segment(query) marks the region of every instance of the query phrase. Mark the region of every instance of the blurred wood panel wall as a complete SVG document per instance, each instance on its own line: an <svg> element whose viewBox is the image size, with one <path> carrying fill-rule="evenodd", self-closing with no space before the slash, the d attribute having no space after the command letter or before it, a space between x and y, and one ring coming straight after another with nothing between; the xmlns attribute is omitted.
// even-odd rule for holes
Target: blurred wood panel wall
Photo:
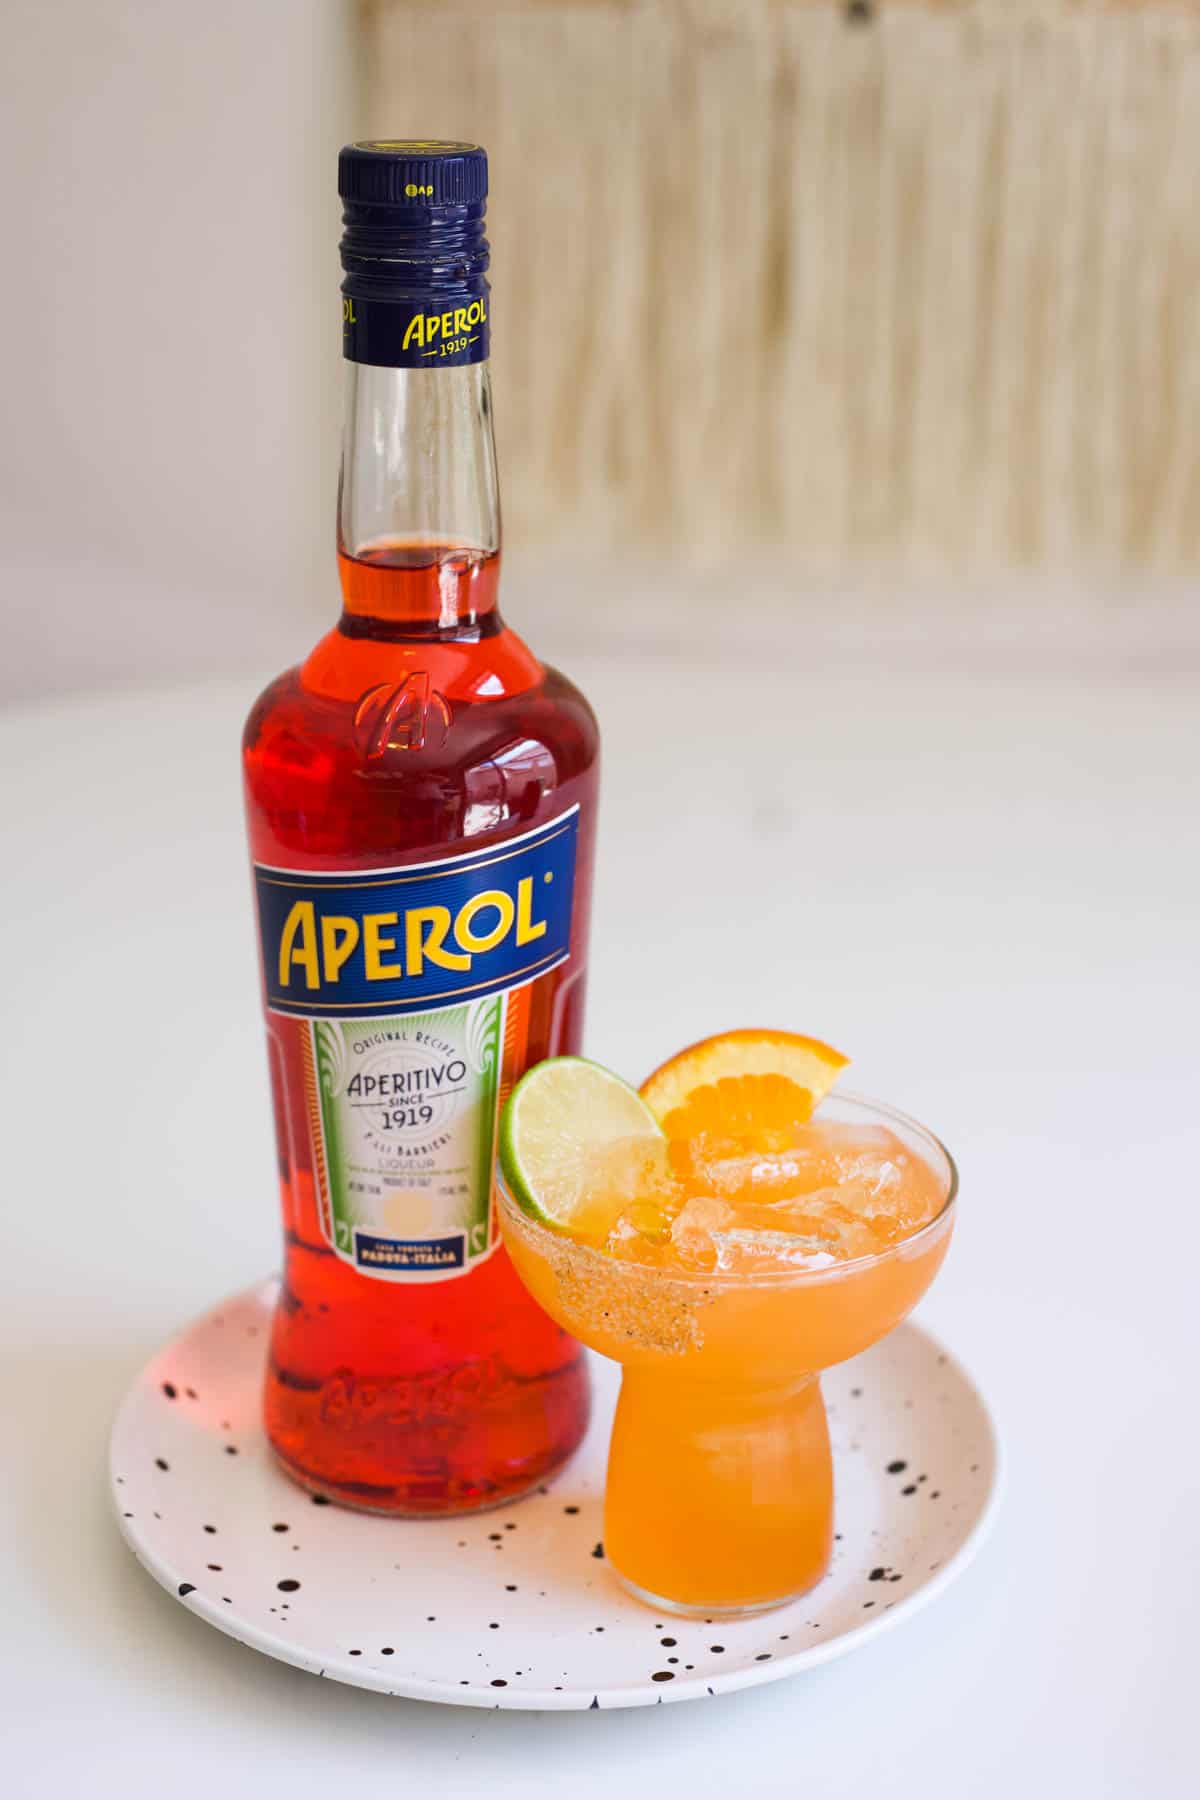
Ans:
<svg viewBox="0 0 1200 1800"><path fill-rule="evenodd" d="M1131 567L1179 576L1200 566L1200 5L1190 0L447 0L365 0L362 16L371 133L478 139L491 153L496 376L508 523L527 540L680 538L709 553L769 539L834 563Z"/></svg>

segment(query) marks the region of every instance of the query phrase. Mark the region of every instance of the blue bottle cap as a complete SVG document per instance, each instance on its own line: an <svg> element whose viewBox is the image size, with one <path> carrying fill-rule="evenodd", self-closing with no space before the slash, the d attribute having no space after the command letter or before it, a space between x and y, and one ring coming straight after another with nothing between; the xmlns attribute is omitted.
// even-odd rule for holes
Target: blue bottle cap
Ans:
<svg viewBox="0 0 1200 1800"><path fill-rule="evenodd" d="M343 272L343 353L349 360L374 366L435 368L483 362L489 351L488 248L484 219L488 181L487 155L481 147L466 143L419 140L369 140L345 146L339 156L339 191L343 204L343 232L340 249Z"/></svg>
<svg viewBox="0 0 1200 1800"><path fill-rule="evenodd" d="M348 145L340 151L338 190L342 200L353 206L412 208L471 207L485 200L488 189L487 153L479 146L462 142L427 140L365 140Z"/></svg>

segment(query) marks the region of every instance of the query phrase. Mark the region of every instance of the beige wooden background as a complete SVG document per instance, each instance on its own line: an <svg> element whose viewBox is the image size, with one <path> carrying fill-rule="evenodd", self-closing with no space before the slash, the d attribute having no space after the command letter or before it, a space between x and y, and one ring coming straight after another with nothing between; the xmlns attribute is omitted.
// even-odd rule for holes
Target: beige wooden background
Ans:
<svg viewBox="0 0 1200 1800"><path fill-rule="evenodd" d="M1174 0L859 0L364 0L360 16L368 132L477 138L491 153L495 355L508 529L527 544L567 538L689 543L706 558L776 541L816 564L912 569L1025 567L1190 576L1200 556L1200 3Z"/></svg>

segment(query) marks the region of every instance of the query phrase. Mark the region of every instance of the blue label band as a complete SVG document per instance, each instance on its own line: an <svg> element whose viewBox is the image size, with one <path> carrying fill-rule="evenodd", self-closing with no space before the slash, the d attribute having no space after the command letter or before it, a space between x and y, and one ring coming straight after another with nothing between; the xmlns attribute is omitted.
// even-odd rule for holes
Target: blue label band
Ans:
<svg viewBox="0 0 1200 1800"><path fill-rule="evenodd" d="M383 367L428 368L469 365L487 360L489 352L489 297L485 282L479 281L475 291L446 298L433 291L423 295L389 299L351 294L342 296L343 357L357 363Z"/></svg>
<svg viewBox="0 0 1200 1800"><path fill-rule="evenodd" d="M564 961L569 951L579 813L577 807L536 830L470 854L394 869L322 874L257 866L254 871L267 1002L270 1010L299 1017L348 1019L409 1014L494 994L536 978Z"/></svg>
<svg viewBox="0 0 1200 1800"><path fill-rule="evenodd" d="M380 1237L357 1229L354 1235L354 1262L359 1268L396 1275L412 1273L435 1274L450 1270L462 1270L466 1263L464 1233L459 1232L450 1236L421 1240L400 1240Z"/></svg>

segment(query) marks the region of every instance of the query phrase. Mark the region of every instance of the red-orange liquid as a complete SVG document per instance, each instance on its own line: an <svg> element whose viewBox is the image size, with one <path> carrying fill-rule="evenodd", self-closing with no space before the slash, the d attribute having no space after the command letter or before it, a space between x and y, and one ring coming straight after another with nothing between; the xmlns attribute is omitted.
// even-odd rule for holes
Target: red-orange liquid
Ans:
<svg viewBox="0 0 1200 1800"><path fill-rule="evenodd" d="M384 545L361 559L341 557L345 612L303 665L272 683L250 713L244 737L245 792L252 856L260 863L318 871L391 867L501 840L581 806L571 960L513 996L501 1094L533 1060L578 1049L581 1034L599 741L588 703L564 677L539 663L495 611L498 560L420 545ZM322 1234L317 1212L301 1050L303 1021L267 1014L285 1235L285 1281L274 1325L264 1402L267 1433L282 1462L305 1484L346 1503L386 1512L439 1514L495 1504L538 1483L574 1450L587 1423L588 1385L580 1348L527 1294L502 1247L462 1278L424 1284L377 1281L336 1258Z"/></svg>

